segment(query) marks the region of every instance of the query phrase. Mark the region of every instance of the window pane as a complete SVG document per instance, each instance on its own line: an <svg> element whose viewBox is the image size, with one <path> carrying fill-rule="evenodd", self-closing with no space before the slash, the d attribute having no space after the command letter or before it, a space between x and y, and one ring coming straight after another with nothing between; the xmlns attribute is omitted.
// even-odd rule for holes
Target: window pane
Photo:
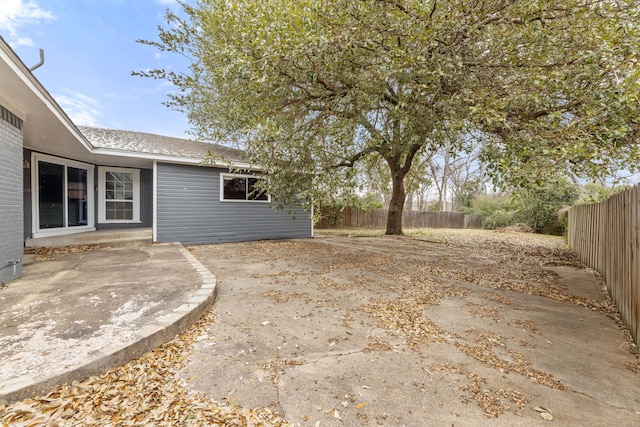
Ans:
<svg viewBox="0 0 640 427"><path fill-rule="evenodd" d="M106 204L106 216L105 214L107 220L133 220L133 203L124 201L122 202L107 201Z"/></svg>
<svg viewBox="0 0 640 427"><path fill-rule="evenodd" d="M133 173L125 172L105 172L105 200L126 200L133 201L133 196L134 178Z"/></svg>
<svg viewBox="0 0 640 427"><path fill-rule="evenodd" d="M224 177L224 183L223 198L226 200L246 200L247 195L246 188L246 178L238 178Z"/></svg>
<svg viewBox="0 0 640 427"><path fill-rule="evenodd" d="M258 180L257 178L248 178L248 196L249 200L255 200L268 201L268 195L263 191L257 190L255 186Z"/></svg>
<svg viewBox="0 0 640 427"><path fill-rule="evenodd" d="M78 226L87 225L88 221L87 214L87 170L71 167L67 167L67 186L68 210L67 214L68 218L68 226Z"/></svg>
<svg viewBox="0 0 640 427"><path fill-rule="evenodd" d="M63 227L65 226L64 211L64 186L65 166L42 161L38 161L38 165L39 207L38 205L39 223L40 229Z"/></svg>

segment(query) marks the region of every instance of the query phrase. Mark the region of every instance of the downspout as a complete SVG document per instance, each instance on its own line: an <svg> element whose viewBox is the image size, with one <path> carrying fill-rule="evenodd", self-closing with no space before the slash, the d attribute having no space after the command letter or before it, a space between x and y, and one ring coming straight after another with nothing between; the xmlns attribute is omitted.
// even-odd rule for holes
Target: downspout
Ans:
<svg viewBox="0 0 640 427"><path fill-rule="evenodd" d="M39 49L40 59L40 61L35 65L29 69L32 72L43 65L44 63L44 51L43 49Z"/></svg>
<svg viewBox="0 0 640 427"><path fill-rule="evenodd" d="M19 260L9 260L1 269L0 267L0 271L10 267L13 267L13 274L15 277L17 266L23 261Z"/></svg>

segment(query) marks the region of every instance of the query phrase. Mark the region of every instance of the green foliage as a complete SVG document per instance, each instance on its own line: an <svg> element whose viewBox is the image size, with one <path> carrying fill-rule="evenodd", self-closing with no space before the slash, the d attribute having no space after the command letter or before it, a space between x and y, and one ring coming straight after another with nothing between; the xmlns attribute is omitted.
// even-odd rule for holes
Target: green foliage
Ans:
<svg viewBox="0 0 640 427"><path fill-rule="evenodd" d="M406 180L419 156L426 157L472 131L482 136L484 147L480 157L499 181L524 187L568 169L577 174L598 175L640 159L635 136L639 108L638 7L635 1L544 0L540 1L488 0L482 2L422 0L199 0L192 6L183 3L184 17L168 13L166 28L160 29L160 41L143 43L190 57L194 61L186 75L158 69L136 74L169 80L181 90L170 95L170 106L186 112L198 138L238 144L247 151L248 161L268 174L268 191L285 205L302 200L327 204L358 183L352 170L359 161L386 164L391 190L388 234L402 233L400 217L404 206Z"/></svg>
<svg viewBox="0 0 640 427"><path fill-rule="evenodd" d="M322 212L323 215L326 215L331 226L335 226L337 224L341 217L343 209L349 207L362 209L366 211L376 208L383 208L384 206L382 202L378 200L373 194L368 194L363 196L352 195L333 199L331 203L320 206L316 206L317 210L317 213ZM319 218L317 218L316 223Z"/></svg>
<svg viewBox="0 0 640 427"><path fill-rule="evenodd" d="M542 185L519 189L513 192L520 202L522 207L517 213L514 218L519 222L525 223L538 232L549 234L562 234L564 231L564 225L561 216L561 210L574 204L579 196L579 189L577 185L562 177L557 177L555 180L551 180Z"/></svg>
<svg viewBox="0 0 640 427"><path fill-rule="evenodd" d="M514 223L514 215L520 207L511 196L505 195L483 195L485 194L474 197L470 205L464 212L483 219L483 228L488 229L494 229L510 225Z"/></svg>
<svg viewBox="0 0 640 427"><path fill-rule="evenodd" d="M589 183L582 186L579 200L577 200L576 204L586 204L599 203L604 201L613 195L627 188L626 186L614 186L610 187L597 183Z"/></svg>
<svg viewBox="0 0 640 427"><path fill-rule="evenodd" d="M359 207L366 211L375 208L380 209L384 207L383 203L379 200L372 194L368 194L365 196L359 198L356 204L356 207Z"/></svg>
<svg viewBox="0 0 640 427"><path fill-rule="evenodd" d="M579 187L563 177L557 177L542 185L512 189L509 195L480 195L474 198L469 208L465 212L483 219L483 229L495 229L501 227L524 223L538 232L548 234L562 234L566 225L566 219L563 215L568 207L576 201L579 195Z"/></svg>
<svg viewBox="0 0 640 427"><path fill-rule="evenodd" d="M470 210L475 199L480 196L484 194L484 183L481 178L477 177L476 178L470 179L463 183L458 193L457 198L458 196L457 204L459 210L466 213Z"/></svg>
<svg viewBox="0 0 640 427"><path fill-rule="evenodd" d="M441 212L443 207L441 203L438 201L436 202L430 203L427 207L427 211L432 212Z"/></svg>
<svg viewBox="0 0 640 427"><path fill-rule="evenodd" d="M515 213L511 211L502 209L498 209L489 216L483 220L483 229L494 230L503 227L509 226L517 223L518 222L514 219Z"/></svg>

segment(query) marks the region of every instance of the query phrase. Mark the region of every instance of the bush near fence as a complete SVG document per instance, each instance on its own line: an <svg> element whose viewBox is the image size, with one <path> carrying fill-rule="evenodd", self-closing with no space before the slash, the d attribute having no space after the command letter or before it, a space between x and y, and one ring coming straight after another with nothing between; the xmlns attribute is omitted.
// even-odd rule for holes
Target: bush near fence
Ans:
<svg viewBox="0 0 640 427"><path fill-rule="evenodd" d="M375 209L365 210L358 208L344 208L338 213L337 217L329 210L323 211L321 220L315 226L316 229L343 229L348 228L371 229L386 229L386 225L388 209ZM431 212L403 211L403 228L410 229L433 228L445 228L458 229L469 228L478 229L482 228L482 220L476 217L456 212Z"/></svg>
<svg viewBox="0 0 640 427"><path fill-rule="evenodd" d="M568 220L568 244L582 262L600 273L605 281L610 295L631 333L636 344L640 344L640 197L640 186L636 186L612 196L603 203L573 206L569 211Z"/></svg>

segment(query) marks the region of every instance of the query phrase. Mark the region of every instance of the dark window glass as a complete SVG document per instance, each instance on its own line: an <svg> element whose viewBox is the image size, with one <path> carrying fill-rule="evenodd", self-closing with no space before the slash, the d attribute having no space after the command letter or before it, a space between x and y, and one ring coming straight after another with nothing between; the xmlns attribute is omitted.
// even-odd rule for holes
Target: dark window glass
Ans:
<svg viewBox="0 0 640 427"><path fill-rule="evenodd" d="M265 192L260 190L256 188L256 184L258 180L257 178L247 178L248 184L248 200L253 200L268 201L268 196Z"/></svg>
<svg viewBox="0 0 640 427"><path fill-rule="evenodd" d="M40 229L65 227L64 206L64 192L65 166L46 162L40 161L38 166L39 204L38 208Z"/></svg>
<svg viewBox="0 0 640 427"><path fill-rule="evenodd" d="M132 203L126 202L114 202L106 201L106 219L111 220L133 220L133 207Z"/></svg>
<svg viewBox="0 0 640 427"><path fill-rule="evenodd" d="M71 167L67 167L67 188L68 210L67 214L68 220L68 226L80 226L87 225L87 201L88 197L87 192L87 170Z"/></svg>
<svg viewBox="0 0 640 427"><path fill-rule="evenodd" d="M224 199L229 200L246 200L246 178L238 178L224 177L224 191L223 195Z"/></svg>
<svg viewBox="0 0 640 427"><path fill-rule="evenodd" d="M223 177L223 200L240 200L263 201L268 201L269 199L266 193L256 188L256 184L259 178L243 177Z"/></svg>

